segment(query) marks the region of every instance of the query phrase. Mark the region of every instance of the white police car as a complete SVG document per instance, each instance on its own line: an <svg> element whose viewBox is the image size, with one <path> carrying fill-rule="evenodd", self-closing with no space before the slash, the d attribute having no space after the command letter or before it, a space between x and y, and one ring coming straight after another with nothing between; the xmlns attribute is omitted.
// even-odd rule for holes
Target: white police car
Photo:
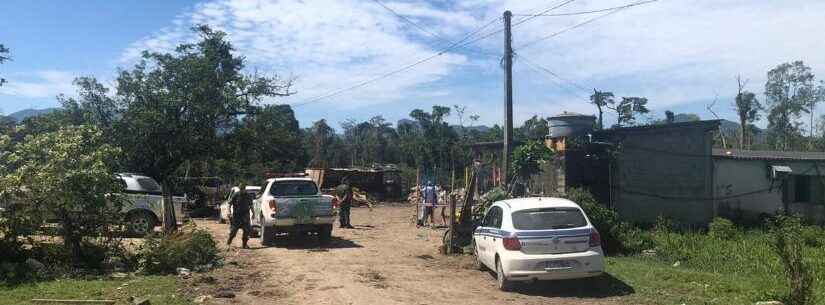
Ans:
<svg viewBox="0 0 825 305"><path fill-rule="evenodd" d="M473 246L478 269L489 268L496 271L499 289L507 291L514 281L554 280L592 277L602 274L604 270L604 262L599 233L592 225L582 209L575 203L566 199L542 197L512 199L496 202L487 210L481 225L474 231Z"/></svg>

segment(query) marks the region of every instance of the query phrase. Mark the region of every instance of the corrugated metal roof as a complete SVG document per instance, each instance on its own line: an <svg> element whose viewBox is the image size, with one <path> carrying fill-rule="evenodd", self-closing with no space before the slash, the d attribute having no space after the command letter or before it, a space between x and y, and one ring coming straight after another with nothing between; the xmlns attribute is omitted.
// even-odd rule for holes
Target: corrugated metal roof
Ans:
<svg viewBox="0 0 825 305"><path fill-rule="evenodd" d="M764 151L746 150L724 149L713 149L712 153L714 157L735 159L752 160L787 160L810 161L825 161L825 153L821 152L809 152L787 151Z"/></svg>

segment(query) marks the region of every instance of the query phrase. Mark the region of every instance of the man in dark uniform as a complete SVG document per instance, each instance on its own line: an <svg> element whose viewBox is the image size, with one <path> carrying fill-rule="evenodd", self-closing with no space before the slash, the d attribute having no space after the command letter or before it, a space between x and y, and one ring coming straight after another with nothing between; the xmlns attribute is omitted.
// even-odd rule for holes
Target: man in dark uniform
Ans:
<svg viewBox="0 0 825 305"><path fill-rule="evenodd" d="M344 178L341 183L336 189L337 194L339 202L339 220L340 228L354 228L350 222L350 212L352 204L353 198L353 194L351 186L348 183L348 179Z"/></svg>
<svg viewBox="0 0 825 305"><path fill-rule="evenodd" d="M242 241L242 246L245 250L249 248L247 244L248 242L251 230L250 218L252 205L252 197L246 190L246 185L241 183L239 194L234 197L230 203L230 231L229 238L227 242L227 246L231 246L232 241L240 228L243 230Z"/></svg>

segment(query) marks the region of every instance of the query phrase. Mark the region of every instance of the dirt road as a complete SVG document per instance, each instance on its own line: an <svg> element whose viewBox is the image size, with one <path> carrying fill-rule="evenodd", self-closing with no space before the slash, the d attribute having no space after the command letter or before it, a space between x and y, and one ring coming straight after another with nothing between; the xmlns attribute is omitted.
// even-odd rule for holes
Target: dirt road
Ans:
<svg viewBox="0 0 825 305"><path fill-rule="evenodd" d="M257 238L251 241L252 250L239 250L240 241L236 240L233 249L227 251L227 266L214 272L217 289L233 290L236 295L235 299L209 299L204 303L215 304L535 304L623 304L621 295L628 293L628 287L610 276L588 281L569 281L524 285L511 294L497 291L491 273L472 270L472 256L447 257L439 254L437 248L441 243L442 230L415 227L413 220L414 209L408 206L377 206L371 211L365 208L354 208L352 218L356 229L334 229L332 242L326 248L320 248L316 240L280 242L276 247L263 248ZM228 228L213 221L202 220L197 225L210 229L218 241L225 241ZM198 288L196 284L194 294L206 293L207 288Z"/></svg>

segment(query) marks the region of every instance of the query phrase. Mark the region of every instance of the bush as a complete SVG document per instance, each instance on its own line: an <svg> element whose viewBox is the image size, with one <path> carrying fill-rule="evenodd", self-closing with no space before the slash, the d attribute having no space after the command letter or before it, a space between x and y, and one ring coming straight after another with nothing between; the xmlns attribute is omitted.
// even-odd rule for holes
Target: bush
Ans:
<svg viewBox="0 0 825 305"><path fill-rule="evenodd" d="M201 270L208 269L220 263L221 258L216 243L208 231L191 227L186 227L181 230L170 235L159 237L154 236L147 238L138 253L139 265L143 272L150 274L168 274L176 272L176 268L186 268L192 270Z"/></svg>
<svg viewBox="0 0 825 305"><path fill-rule="evenodd" d="M594 227L601 233L603 249L609 254L623 254L638 253L642 251L653 247L653 242L649 234L628 223L620 221L619 216L617 212L601 204L586 190L579 188L572 188L566 192L564 197L580 205L587 215Z"/></svg>
<svg viewBox="0 0 825 305"><path fill-rule="evenodd" d="M819 227L815 226L805 226L802 230L801 235L804 241L805 245L812 247L820 247L825 246L825 230Z"/></svg>
<svg viewBox="0 0 825 305"><path fill-rule="evenodd" d="M709 225L709 229L708 234L711 237L724 240L731 240L738 237L741 233L740 231L731 220L719 217L715 217Z"/></svg>
<svg viewBox="0 0 825 305"><path fill-rule="evenodd" d="M804 228L799 218L784 216L779 216L771 226L771 231L773 238L773 249L780 258L786 274L790 290L784 301L786 304L803 305L814 304L813 286L814 282L813 272L811 266L805 261L804 254L804 246L805 242L802 236Z"/></svg>

